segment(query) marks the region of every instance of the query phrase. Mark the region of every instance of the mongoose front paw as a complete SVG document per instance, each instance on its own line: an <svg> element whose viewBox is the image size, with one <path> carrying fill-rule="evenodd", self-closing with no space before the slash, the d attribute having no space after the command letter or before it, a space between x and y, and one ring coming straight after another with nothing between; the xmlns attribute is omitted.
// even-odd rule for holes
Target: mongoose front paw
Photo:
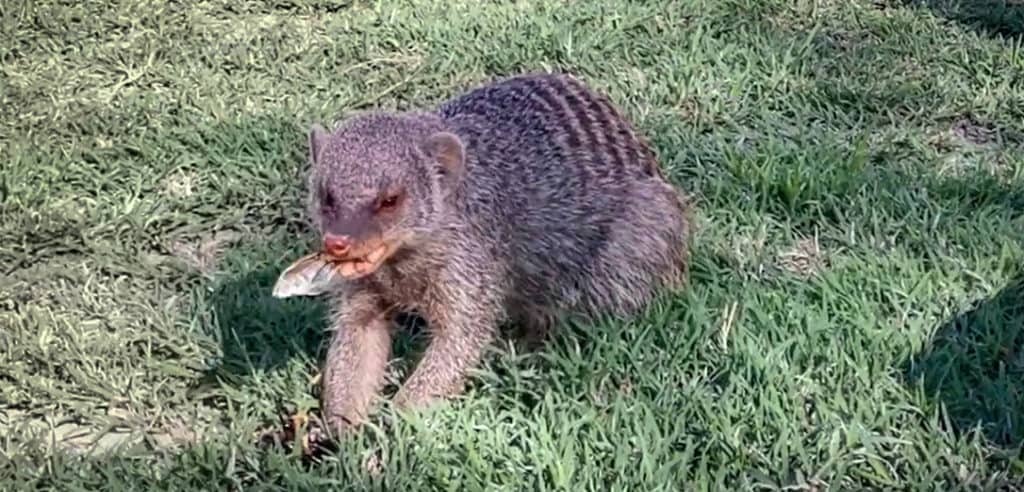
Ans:
<svg viewBox="0 0 1024 492"><path fill-rule="evenodd" d="M339 411L332 411L328 408L322 412L322 419L332 436L337 437L343 436L355 430L364 421L363 417L351 414L347 414Z"/></svg>
<svg viewBox="0 0 1024 492"><path fill-rule="evenodd" d="M462 382L445 385L442 381L426 381L431 384L425 384L421 381L410 381L396 393L392 400L392 406L399 410L407 410L425 407L437 401L454 397L462 393L463 387Z"/></svg>
<svg viewBox="0 0 1024 492"><path fill-rule="evenodd" d="M392 399L392 405L396 410L404 411L423 406L429 402L430 398L424 395L414 393L404 388L399 390Z"/></svg>

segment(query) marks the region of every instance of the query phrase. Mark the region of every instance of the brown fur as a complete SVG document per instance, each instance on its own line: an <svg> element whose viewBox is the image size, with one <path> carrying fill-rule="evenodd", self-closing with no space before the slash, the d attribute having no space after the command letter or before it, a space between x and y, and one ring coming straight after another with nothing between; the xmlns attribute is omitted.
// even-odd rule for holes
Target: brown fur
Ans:
<svg viewBox="0 0 1024 492"><path fill-rule="evenodd" d="M379 245L389 245L387 258L347 280L333 294L333 327L336 331L327 355L322 396L325 416L336 431L351 427L366 418L383 380L391 342L388 319L396 312L415 309L427 319L431 342L417 368L394 397L399 407L416 406L461 392L467 374L505 321L526 325L527 332L546 333L561 312L587 317L632 314L649 302L659 288L682 286L687 270L689 230L685 197L666 180L651 149L608 99L569 75L533 74L495 82L448 101L434 111L365 114L351 118L331 134L316 125L311 132L310 214L320 234L342 235L354 240L353 257L363 257Z"/></svg>

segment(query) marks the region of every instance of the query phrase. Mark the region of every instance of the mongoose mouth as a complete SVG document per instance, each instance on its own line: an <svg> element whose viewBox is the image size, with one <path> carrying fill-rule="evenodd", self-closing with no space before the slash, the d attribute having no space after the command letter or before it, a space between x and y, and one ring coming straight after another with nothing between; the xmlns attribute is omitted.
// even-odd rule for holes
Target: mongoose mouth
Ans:
<svg viewBox="0 0 1024 492"><path fill-rule="evenodd" d="M342 256L320 251L302 257L291 264L280 274L273 290L274 297L283 298L295 296L316 296L328 292L336 282L342 279L350 280L359 278L375 272L398 248L400 241L388 241L375 242L373 249L364 255L358 256L351 254Z"/></svg>
<svg viewBox="0 0 1024 492"><path fill-rule="evenodd" d="M367 254L361 256L349 255L342 257L335 256L326 252L322 253L327 260L334 264L335 271L343 277L349 279L357 279L373 273L378 270L383 263L392 255L397 248L397 243L384 241L371 248Z"/></svg>

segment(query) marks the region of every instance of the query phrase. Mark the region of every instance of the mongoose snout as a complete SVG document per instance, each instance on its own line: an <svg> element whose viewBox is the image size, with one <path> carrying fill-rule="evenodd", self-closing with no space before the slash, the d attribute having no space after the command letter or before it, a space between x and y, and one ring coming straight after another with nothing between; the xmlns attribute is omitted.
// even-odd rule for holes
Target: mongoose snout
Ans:
<svg viewBox="0 0 1024 492"><path fill-rule="evenodd" d="M342 235L336 235L329 233L325 233L323 240L324 251L331 256L338 258L346 258L352 246L352 241L351 237Z"/></svg>

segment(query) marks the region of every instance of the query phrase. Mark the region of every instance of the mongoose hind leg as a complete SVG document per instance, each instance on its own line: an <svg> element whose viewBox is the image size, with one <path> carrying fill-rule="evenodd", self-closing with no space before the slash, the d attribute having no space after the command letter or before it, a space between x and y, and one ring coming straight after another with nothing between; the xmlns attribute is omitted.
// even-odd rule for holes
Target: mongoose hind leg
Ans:
<svg viewBox="0 0 1024 492"><path fill-rule="evenodd" d="M390 355L392 334L390 320L387 312L376 297L368 293L356 292L343 299L335 316L334 331L327 353L323 371L321 398L322 414L332 432L341 433L360 424L367 416L377 394L383 387L388 359Z"/></svg>
<svg viewBox="0 0 1024 492"><path fill-rule="evenodd" d="M541 349L550 339L558 319L556 308L541 305L524 303L517 303L511 308L510 317L513 334L518 338L517 342L524 351L531 352Z"/></svg>
<svg viewBox="0 0 1024 492"><path fill-rule="evenodd" d="M612 236L605 249L599 254L586 273L577 309L584 314L594 316L610 315L621 316L633 315L651 301L661 288L677 288L683 285L687 271L688 245L690 230L689 219L684 207L683 196L664 182L654 180L639 184L639 189L624 205L625 211L612 229Z"/></svg>

